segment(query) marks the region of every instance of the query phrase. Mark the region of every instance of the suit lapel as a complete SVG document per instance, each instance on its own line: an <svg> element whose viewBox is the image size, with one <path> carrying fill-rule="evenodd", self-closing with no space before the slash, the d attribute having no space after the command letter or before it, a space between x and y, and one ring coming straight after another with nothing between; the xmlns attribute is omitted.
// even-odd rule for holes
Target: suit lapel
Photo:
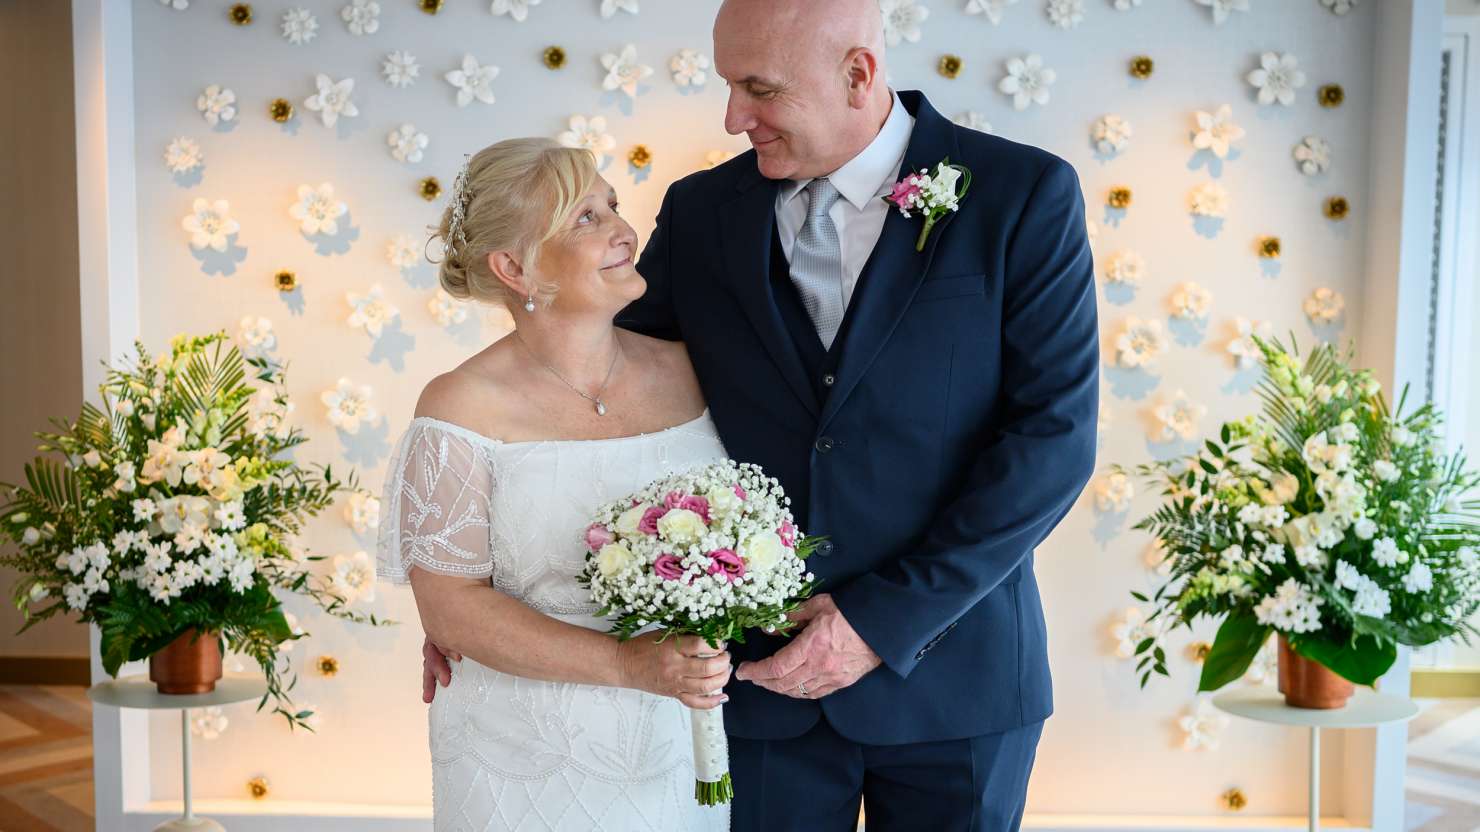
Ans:
<svg viewBox="0 0 1480 832"><path fill-rule="evenodd" d="M928 271L937 245L956 215L952 212L939 219L928 237L923 251L916 251L915 245L923 220L918 214L907 219L891 206L878 241L862 272L850 304L849 320L840 333L837 380L821 412L819 430L824 430L872 363L898 323ZM953 125L932 108L919 91L900 91L899 96L916 120L898 178L924 167L932 171L937 164L948 157L957 162L959 155Z"/></svg>
<svg viewBox="0 0 1480 832"><path fill-rule="evenodd" d="M777 182L763 178L754 167L736 183L740 193L731 201L720 206L719 210L725 279L781 375L811 414L817 417L819 404L815 389L808 380L802 359L784 325L770 291L770 270Z"/></svg>

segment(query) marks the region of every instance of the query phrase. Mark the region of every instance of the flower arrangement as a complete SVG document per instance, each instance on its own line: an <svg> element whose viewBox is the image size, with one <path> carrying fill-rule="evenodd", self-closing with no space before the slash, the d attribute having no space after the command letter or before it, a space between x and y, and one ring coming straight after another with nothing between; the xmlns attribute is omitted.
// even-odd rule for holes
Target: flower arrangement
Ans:
<svg viewBox="0 0 1480 832"><path fill-rule="evenodd" d="M148 658L193 630L257 660L269 684L258 710L271 698L291 726L304 725L311 712L293 709L278 647L301 637L286 620L277 592L306 596L333 617L374 625L394 623L349 608L350 601L333 582L310 568L323 557L301 555L288 543L307 519L329 507L339 491L356 491L354 474L340 481L328 467L304 466L284 454L307 440L288 423L283 368L260 356L246 360L223 332L202 337L176 336L169 351L152 359L141 342L132 366L109 370L101 387L102 407L85 403L75 423L57 422L58 431L38 434L42 454L25 467L26 485L0 485L0 539L16 544L17 552L0 554L0 563L21 572L13 598L26 619L21 631L69 610L100 629L103 668L114 677L125 662Z"/></svg>
<svg viewBox="0 0 1480 832"><path fill-rule="evenodd" d="M602 506L584 535L588 551L586 566L578 580L589 589L601 616L617 616L610 631L627 640L653 624L663 629L666 635L697 635L717 649L720 643L732 640L743 643L745 630L758 627L770 633L785 633L795 625L786 617L812 592L814 579L803 563L822 538L804 536L795 526L779 481L766 476L758 466L726 460L657 481L637 493ZM721 708L692 711L696 775L696 799L705 806L729 801L732 795Z"/></svg>
<svg viewBox="0 0 1480 832"><path fill-rule="evenodd" d="M1254 335L1264 373L1258 389L1263 412L1222 425L1218 440L1183 458L1135 466L1138 474L1162 486L1163 505L1133 527L1157 535L1171 564L1167 579L1151 598L1133 591L1134 598L1155 608L1146 620L1162 620L1148 632L1164 633L1206 615L1223 621L1203 665L1199 691L1213 691L1242 676L1271 634L1279 634L1283 647L1355 684L1371 686L1396 661L1397 645L1422 646L1447 637L1480 634L1467 620L1480 606L1480 500L1467 496L1480 475L1465 468L1463 453L1443 454L1440 415L1429 402L1403 417L1406 387L1393 414L1369 370L1351 370L1351 351L1342 357L1330 343L1318 346L1300 363L1297 350ZM1142 688L1153 672L1166 676L1165 655L1154 635L1136 644Z"/></svg>
<svg viewBox="0 0 1480 832"><path fill-rule="evenodd" d="M916 251L923 251L928 235L938 221L947 214L956 212L971 183L971 171L946 159L937 164L934 174L924 167L917 173L910 173L893 186L890 193L881 198L897 209L907 219L915 212L923 216L924 222L916 241Z"/></svg>

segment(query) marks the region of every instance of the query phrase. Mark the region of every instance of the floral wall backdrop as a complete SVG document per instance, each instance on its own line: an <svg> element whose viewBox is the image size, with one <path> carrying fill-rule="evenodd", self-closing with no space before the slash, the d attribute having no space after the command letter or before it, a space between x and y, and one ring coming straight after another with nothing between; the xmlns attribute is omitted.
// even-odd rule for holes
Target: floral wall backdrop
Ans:
<svg viewBox="0 0 1480 832"><path fill-rule="evenodd" d="M365 607L403 622L389 629L349 628L297 608L299 625L313 634L287 654L299 677L295 699L317 710L318 733L296 732L243 704L197 715L197 795L218 798L424 804L431 788L419 687L421 632L409 591L370 580L383 466L425 380L509 331L505 312L457 304L439 293L422 249L464 155L505 137L542 134L596 149L632 223L646 237L667 184L748 147L722 130L726 88L708 65L715 0L400 0L233 4L209 0L135 0L135 39L142 332L156 350L178 331L229 330L248 348L289 362L294 421L313 438L299 453L312 460L357 468L368 490L315 524L302 541ZM890 80L897 89L922 89L948 117L1062 155L1079 170L1095 253L1102 338L1101 467L1190 452L1219 420L1257 408L1252 332L1341 341L1356 337L1366 206L1385 195L1369 193L1367 169L1374 9L1350 0L880 0L888 19ZM1289 814L1304 811L1304 736L1220 718L1196 696L1197 646L1213 633L1147 633L1128 591L1154 588L1156 547L1131 525L1155 500L1105 473L1039 552L1037 563L1051 635L1058 706L1041 743L1030 803L1036 813ZM1163 637L1173 675L1141 690L1129 656L1140 637ZM178 795L178 760L162 752L152 762L156 797ZM1326 807L1340 808L1341 737L1328 737ZM158 715L150 725L155 748L173 748L178 723ZM1242 683L1259 685L1272 659Z"/></svg>

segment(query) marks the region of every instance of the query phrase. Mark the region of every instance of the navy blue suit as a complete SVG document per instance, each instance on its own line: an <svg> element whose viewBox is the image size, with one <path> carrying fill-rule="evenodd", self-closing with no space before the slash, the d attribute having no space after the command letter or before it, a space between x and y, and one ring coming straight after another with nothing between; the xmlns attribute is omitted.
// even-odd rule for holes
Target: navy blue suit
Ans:
<svg viewBox="0 0 1480 832"><path fill-rule="evenodd" d="M1015 829L1040 725L1053 711L1045 625L1033 565L1033 551L1070 509L1094 469L1098 396L1098 341L1093 268L1078 177L1070 164L1046 151L956 126L936 112L918 91L899 96L916 120L900 175L948 160L970 168L974 180L958 211L938 221L921 252L914 248L922 220L890 212L831 349L824 350L787 276L775 229L776 182L760 175L753 151L672 184L637 267L648 283L647 293L616 318L627 329L685 342L725 447L734 459L758 464L783 484L801 529L830 539L808 564L850 624L884 663L853 685L816 701L785 697L744 681L731 682L725 713L737 788L736 829L752 828L746 806L763 787L771 810L754 828L797 814L797 800L818 802L818 783L807 783L807 750L827 749L811 768L845 769L843 748L857 748L853 803L861 790L881 828L894 798L884 785L873 795L867 783L907 783L909 774L879 775L879 763L935 756L943 768L1010 769L995 786L979 782L962 788L992 791L1015 788L1017 806L956 808L938 822L917 808L898 828ZM765 658L787 643L755 632L730 649L738 661ZM997 747L1013 749L1011 759L991 759ZM900 800L925 796L907 788Z"/></svg>

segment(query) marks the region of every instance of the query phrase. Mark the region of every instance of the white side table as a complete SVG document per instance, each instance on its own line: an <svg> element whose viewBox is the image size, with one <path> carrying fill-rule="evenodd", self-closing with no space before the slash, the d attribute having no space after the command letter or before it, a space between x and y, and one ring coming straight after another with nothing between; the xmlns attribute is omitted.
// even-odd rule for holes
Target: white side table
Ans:
<svg viewBox="0 0 1480 832"><path fill-rule="evenodd" d="M266 678L243 674L227 674L217 682L212 692L202 694L168 695L159 693L155 685L143 674L101 682L90 687L87 692L89 699L96 703L126 708L151 709L180 709L182 734L183 816L158 825L154 832L224 832L224 828L214 820L193 815L192 807L190 771L191 765L191 733L189 723L189 709L228 704L260 698L267 692Z"/></svg>
<svg viewBox="0 0 1480 832"><path fill-rule="evenodd" d="M1410 720L1419 713L1418 705L1409 699L1375 692L1368 688L1359 686L1347 705L1338 709L1323 710L1296 708L1286 705L1283 694L1271 688L1243 688L1218 694L1211 700L1215 707L1234 715L1263 722L1310 727L1308 829L1313 832L1319 831L1320 793L1320 732L1322 728L1360 728Z"/></svg>

